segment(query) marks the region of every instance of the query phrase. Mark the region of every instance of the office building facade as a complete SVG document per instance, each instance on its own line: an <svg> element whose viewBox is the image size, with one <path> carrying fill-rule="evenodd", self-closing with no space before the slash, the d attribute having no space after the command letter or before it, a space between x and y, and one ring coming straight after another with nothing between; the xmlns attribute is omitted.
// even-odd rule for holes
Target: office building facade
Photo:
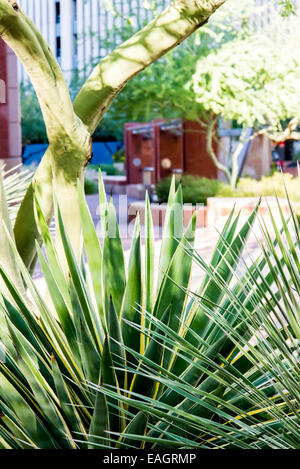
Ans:
<svg viewBox="0 0 300 469"><path fill-rule="evenodd" d="M150 20L153 16L153 12L146 6L156 3L158 11L168 4L169 0L158 0L154 2L150 0L19 0L22 8L33 21L47 40L61 65L67 79L71 79L73 70L79 70L82 75L87 75L91 69L92 65L111 50L112 46L122 42L117 29L129 17L133 18L137 26L142 26L145 20ZM268 13L268 7L272 8L270 0L254 0L258 7L267 6L263 14L255 15L254 23L260 28L267 29L271 12ZM24 70L20 65L20 78L22 82L27 77ZM278 28L284 27L280 18ZM299 7L300 0L294 0ZM109 4L113 8L109 12Z"/></svg>
<svg viewBox="0 0 300 469"><path fill-rule="evenodd" d="M94 62L107 54L111 47L111 43L118 44L121 40L118 34L118 27L132 15L140 27L145 20L153 17L153 12L145 7L148 3L143 0L115 0L111 2L98 0L20 0L21 7L32 20L44 36L54 52L67 78L71 78L73 69L78 70L84 75L88 74ZM20 65L20 81L26 79L26 73ZM109 2L115 9L115 13L109 10ZM169 2L160 1L161 8Z"/></svg>
<svg viewBox="0 0 300 469"><path fill-rule="evenodd" d="M19 87L17 77L17 61L16 57L9 47L4 42L0 37L0 164L5 164L6 169L13 167L21 162L21 134L20 117L19 94Z"/></svg>

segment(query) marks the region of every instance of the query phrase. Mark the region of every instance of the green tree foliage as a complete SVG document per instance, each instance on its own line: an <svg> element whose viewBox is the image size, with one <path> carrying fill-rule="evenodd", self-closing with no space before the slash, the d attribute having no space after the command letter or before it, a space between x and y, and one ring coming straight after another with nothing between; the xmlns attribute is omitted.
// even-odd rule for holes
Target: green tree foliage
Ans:
<svg viewBox="0 0 300 469"><path fill-rule="evenodd" d="M255 11L250 0L244 3L234 1L226 4L222 9L215 13L210 22L194 33L192 37L157 61L127 84L121 95L115 100L107 114L107 118L113 122L118 121L121 127L126 122L131 120L146 121L158 117L171 118L181 116L192 119L198 119L202 109L196 101L194 93L185 87L195 71L197 60L208 55L215 50L239 36L239 29L244 19L246 29L247 19ZM129 38L132 34L133 26L126 23L119 32L124 40ZM113 32L108 46L112 45Z"/></svg>
<svg viewBox="0 0 300 469"><path fill-rule="evenodd" d="M21 84L21 114L22 136L22 141L23 145L28 145L34 143L47 143L47 134L45 125L40 107L38 101L37 97L31 85L27 85Z"/></svg>
<svg viewBox="0 0 300 469"><path fill-rule="evenodd" d="M253 127L258 129L266 125L275 131L280 128L280 122L294 116L300 117L300 55L297 50L293 50L290 43L274 46L274 41L257 33L254 37L238 38L213 52L207 57L198 60L195 73L187 86L194 94L196 101L206 111L221 117L225 120L234 120L240 125Z"/></svg>
<svg viewBox="0 0 300 469"><path fill-rule="evenodd" d="M196 101L207 113L208 119L205 119L208 127L207 138L213 140L215 126L214 121L216 116L226 121L233 120L245 130L246 126L254 128L255 134L263 132L275 138L277 133L282 131L282 121L288 121L291 117L299 121L300 113L300 56L297 49L292 49L290 43L278 44L274 48L274 41L259 34L248 37L238 38L215 51L205 58L200 59L197 64L195 73L187 86L194 93ZM232 166L229 181L234 189L238 178L238 159L241 143L244 143L245 133L241 133L240 144L232 155ZM213 147L209 144L209 148Z"/></svg>
<svg viewBox="0 0 300 469"><path fill-rule="evenodd" d="M296 8L295 1L291 0L278 0L277 2L280 7L280 11L283 17L287 17L291 15L291 14L295 15L296 13Z"/></svg>
<svg viewBox="0 0 300 469"><path fill-rule="evenodd" d="M206 130L208 152L220 170L224 172L234 189L237 181L237 157L243 143L243 133L236 152L232 154L232 167L228 168L221 164L214 153L212 143L217 136L217 119L221 118L226 121L233 121L240 127L253 127L257 132L267 128L270 135L283 130L281 123L293 117L299 117L300 102L300 56L296 42L299 38L291 24L293 35L286 24L278 31L278 21L282 22L276 9L267 4L259 11L262 15L267 14L270 21L266 21L264 31L253 27L260 15L251 1L245 3L231 2L215 15L211 22L178 48L172 51L133 80L114 103L108 118L114 119L145 121L158 117L191 119L199 122Z"/></svg>

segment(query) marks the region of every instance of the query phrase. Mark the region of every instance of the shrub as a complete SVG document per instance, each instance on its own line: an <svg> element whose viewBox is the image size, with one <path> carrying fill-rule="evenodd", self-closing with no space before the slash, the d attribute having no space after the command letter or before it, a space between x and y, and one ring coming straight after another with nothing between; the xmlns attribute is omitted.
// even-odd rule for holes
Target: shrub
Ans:
<svg viewBox="0 0 300 469"><path fill-rule="evenodd" d="M125 150L123 149L121 149L116 152L116 153L112 155L112 157L115 163L125 163Z"/></svg>
<svg viewBox="0 0 300 469"><path fill-rule="evenodd" d="M23 145L27 145L37 143L48 143L46 129L43 118L42 113L38 101L37 97L31 85L27 85L21 84L21 115L22 135L22 139Z"/></svg>
<svg viewBox="0 0 300 469"><path fill-rule="evenodd" d="M280 172L276 172L270 176L265 176L260 180L254 180L250 178L241 178L238 183L236 191L233 194L239 197L248 196L274 196L274 194L281 198L285 198L286 194L285 185L288 190L290 200L296 202L300 202L300 180L298 177L294 177L290 174L281 174Z"/></svg>
<svg viewBox="0 0 300 469"><path fill-rule="evenodd" d="M300 181L299 177L294 177L290 174L287 173L283 174L277 171L271 175L265 176L260 180L255 180L248 177L242 178L238 182L236 190L232 191L230 187L224 185L220 187L217 196L228 197L253 197L274 196L275 194L280 198L286 198L286 189L293 205L297 216L300 217Z"/></svg>
<svg viewBox="0 0 300 469"><path fill-rule="evenodd" d="M176 187L178 187L181 183L183 195L183 199L184 203L192 203L194 204L199 203L207 204L207 198L216 196L222 187L226 188L225 184L215 179L201 178L197 176L187 174L176 178ZM162 202L166 202L168 199L168 195L172 178L168 177L158 182L156 186L156 193L161 203Z"/></svg>
<svg viewBox="0 0 300 469"><path fill-rule="evenodd" d="M100 168L102 172L105 172L108 176L112 176L121 175L122 173L119 169L112 164L100 164ZM89 169L93 169L98 170L98 166L92 164L88 166Z"/></svg>
<svg viewBox="0 0 300 469"><path fill-rule="evenodd" d="M265 176L260 180L256 180L249 177L240 178L235 191L227 184L214 179L209 179L191 175L184 175L180 178L178 176L176 182L177 188L180 182L182 184L183 196L184 203L202 203L206 204L208 197L249 197L272 196L276 195L280 198L286 198L285 186L288 189L289 197L292 202L300 203L300 180L287 173L283 175L278 171L270 176ZM171 176L158 182L156 186L156 192L161 202L166 202L168 197L168 192L171 181Z"/></svg>
<svg viewBox="0 0 300 469"><path fill-rule="evenodd" d="M86 195L90 195L97 194L98 192L98 186L97 182L94 181L87 178L85 178L84 185L84 190Z"/></svg>

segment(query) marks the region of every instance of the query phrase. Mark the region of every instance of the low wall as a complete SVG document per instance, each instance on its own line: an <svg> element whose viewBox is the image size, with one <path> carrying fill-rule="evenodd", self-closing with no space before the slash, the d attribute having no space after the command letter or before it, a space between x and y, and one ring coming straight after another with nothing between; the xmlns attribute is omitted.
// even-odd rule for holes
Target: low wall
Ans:
<svg viewBox="0 0 300 469"><path fill-rule="evenodd" d="M252 212L255 208L259 200L259 197L244 197L240 198L209 198L207 201L207 227L215 227L218 229L222 229L232 210L234 207L234 214L236 215L240 213L239 225L245 223ZM280 220L280 213L278 208L278 204L275 197L263 197L259 207L259 214L263 217L269 217L269 209L278 223ZM283 199L279 199L281 209L285 217L289 216L290 210L287 200ZM270 220L268 219L268 224Z"/></svg>
<svg viewBox="0 0 300 469"><path fill-rule="evenodd" d="M235 215L240 214L239 225L245 223L257 204L259 199L255 197L247 197L243 198L209 198L206 207L203 206L199 207L188 205L184 205L183 214L184 226L188 225L193 213L198 210L197 223L197 227L200 228L204 227L222 229L233 208ZM275 220L279 222L281 217L275 197L267 197L262 199L259 209L260 216L268 216L269 208ZM166 211L166 204L151 204L151 209L154 226L162 226L164 222ZM141 200L130 204L128 213L130 222L136 215L140 211L141 223L144 224L145 210L145 204ZM290 212L288 202L284 199L280 199L280 206L284 217L287 218Z"/></svg>
<svg viewBox="0 0 300 469"><path fill-rule="evenodd" d="M184 226L188 226L189 223L194 212L196 211L198 212L197 219L197 227L200 228L205 227L207 222L206 219L207 210L206 207L198 207L186 205L183 211L183 222ZM153 220L154 226L162 226L165 219L167 204L151 204L151 209ZM136 216L139 211L141 219L141 224L145 224L145 204L141 201L132 203L129 207L128 214L129 221L132 221Z"/></svg>

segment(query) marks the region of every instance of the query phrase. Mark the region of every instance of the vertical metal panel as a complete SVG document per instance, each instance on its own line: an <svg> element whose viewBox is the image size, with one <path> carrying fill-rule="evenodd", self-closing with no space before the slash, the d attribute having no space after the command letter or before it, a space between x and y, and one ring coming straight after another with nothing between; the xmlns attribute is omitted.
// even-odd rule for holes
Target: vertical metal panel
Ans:
<svg viewBox="0 0 300 469"><path fill-rule="evenodd" d="M77 46L78 52L78 69L81 70L84 68L85 60L85 54L84 33L84 0L77 0L77 34L78 48Z"/></svg>
<svg viewBox="0 0 300 469"><path fill-rule="evenodd" d="M92 56L93 62L99 60L99 28L99 24L98 20L100 12L99 9L99 4L100 4L98 0L92 0L91 9L91 19L92 41Z"/></svg>
<svg viewBox="0 0 300 469"><path fill-rule="evenodd" d="M56 32L55 11L55 0L49 0L45 3L47 3L47 10L49 29L49 44L51 48L55 53L56 49ZM37 0L32 0L35 1Z"/></svg>
<svg viewBox="0 0 300 469"><path fill-rule="evenodd" d="M73 0L64 0L63 6L61 10L61 16L60 31L59 31L61 38L61 67L65 74L67 81L71 80L72 76L72 71L74 68L73 58L74 58L74 45L73 27L74 17L73 4Z"/></svg>
<svg viewBox="0 0 300 469"><path fill-rule="evenodd" d="M102 0L77 0L77 28L78 48L75 47L76 37L72 35L69 54L73 57L75 49L78 49L78 61L74 56L73 62L78 64L79 70L84 70L85 67L89 67L93 59L99 56L104 57L110 50L106 42L107 37L113 37L115 45L119 44L121 39L118 33L118 29L129 15L135 19L136 28L142 26L145 21L149 21L153 16L153 12L146 9L144 0L111 0L116 9L121 15L115 17L110 13L105 10ZM55 22L55 2L60 1L63 10L65 1L59 0L19 0L21 6L25 12L36 24L41 31L53 50L56 51L56 37L58 33ZM265 29L268 28L270 16L266 10L265 14L254 15L253 22L254 26ZM290 28L290 30L295 27L293 18L283 21L279 18L278 30L278 34ZM271 5L267 0L256 0L256 6L267 5ZM161 9L169 3L169 0L163 0L158 2ZM69 22L75 21L73 15L69 15ZM21 79L24 79L24 72L21 68ZM297 7L300 7L300 0L296 0ZM97 35L100 40L100 44L97 40ZM91 30L93 34L92 38L90 35Z"/></svg>
<svg viewBox="0 0 300 469"><path fill-rule="evenodd" d="M90 70L90 64L92 56L92 50L91 29L91 0L87 1L89 2L84 2L84 39L85 53L84 66L85 70L84 71L84 75L87 76L89 74Z"/></svg>
<svg viewBox="0 0 300 469"><path fill-rule="evenodd" d="M114 16L105 9L101 0L77 0L77 19L75 31L73 26L74 20L74 14L70 14L70 8L68 8L68 14L63 14L69 0L62 2L62 0L20 0L20 4L27 15L31 18L42 33L52 49L56 54L56 40L57 36L62 36L62 44L63 64L69 64L65 68L69 70L69 66L72 62L81 71L84 76L88 73L92 63L97 59L103 57L109 53L112 46L118 45L121 41L118 31L126 19L131 16L135 18L135 22L137 27L141 26L146 19L151 19L153 13L144 8L144 0L113 0L113 4L117 12L121 14ZM64 24L57 26L55 19L55 5L56 1L61 1L61 12ZM25 78L24 69L20 67L21 80ZM108 37L113 43L110 48L107 43ZM169 2L161 1L162 6ZM73 33L69 34L72 26ZM66 43L66 34L69 38ZM77 35L77 48L76 45L76 33ZM70 25L65 22L69 21ZM68 58L66 54L70 54ZM73 52L76 51L77 55Z"/></svg>

